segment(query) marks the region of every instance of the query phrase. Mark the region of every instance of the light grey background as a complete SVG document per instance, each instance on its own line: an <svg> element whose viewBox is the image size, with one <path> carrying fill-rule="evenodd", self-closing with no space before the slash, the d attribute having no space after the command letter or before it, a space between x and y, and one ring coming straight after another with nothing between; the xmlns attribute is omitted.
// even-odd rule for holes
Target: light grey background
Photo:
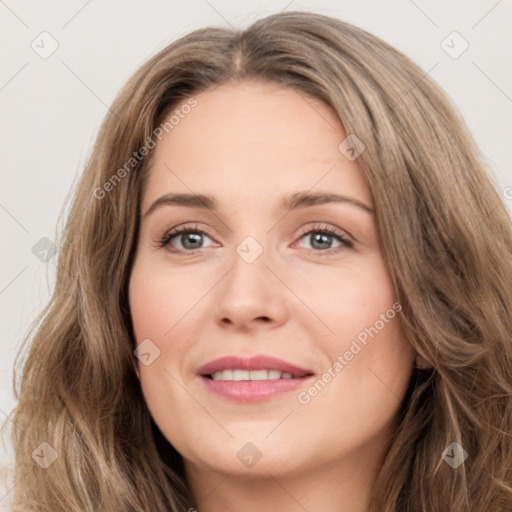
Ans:
<svg viewBox="0 0 512 512"><path fill-rule="evenodd" d="M0 367L0 422L15 404L12 383L12 368L16 351L29 323L48 300L53 286L56 256L44 264L31 250L42 237L56 240L57 218L71 188L80 174L102 119L121 86L142 63L168 43L193 30L208 25L244 27L256 19L279 11L303 10L314 11L350 22L379 36L409 56L444 88L461 111L477 141L484 152L509 210L512 204L511 138L512 112L512 68L510 60L512 8L511 0L435 0L283 1L189 0L185 2L100 0L29 2L0 0L0 102L2 115L0 127L2 188L0 194L0 227L2 235L0 278L1 323L2 329ZM12 455L0 449L0 462L11 460ZM0 488L0 511L6 501ZM470 45L465 52L454 58L464 47L464 40ZM56 51L47 57L52 44L58 44Z"/></svg>

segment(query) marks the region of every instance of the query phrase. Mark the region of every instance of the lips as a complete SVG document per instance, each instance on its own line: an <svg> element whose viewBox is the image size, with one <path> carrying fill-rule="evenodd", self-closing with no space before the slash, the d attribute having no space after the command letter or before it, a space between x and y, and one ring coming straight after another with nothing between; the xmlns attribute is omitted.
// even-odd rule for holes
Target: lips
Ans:
<svg viewBox="0 0 512 512"><path fill-rule="evenodd" d="M313 375L314 371L295 365L283 360L269 356L261 355L245 358L237 356L227 356L219 358L209 362L202 366L197 370L197 374L209 378L215 373L227 370L244 370L248 371L257 370L274 370L291 374L293 378L300 378Z"/></svg>
<svg viewBox="0 0 512 512"><path fill-rule="evenodd" d="M312 371L277 358L263 355L259 355L248 358L244 358L236 356L226 356L212 361L200 367L196 372L204 389L211 394L229 401L243 403L259 403L273 400L286 395L310 384L315 377Z"/></svg>

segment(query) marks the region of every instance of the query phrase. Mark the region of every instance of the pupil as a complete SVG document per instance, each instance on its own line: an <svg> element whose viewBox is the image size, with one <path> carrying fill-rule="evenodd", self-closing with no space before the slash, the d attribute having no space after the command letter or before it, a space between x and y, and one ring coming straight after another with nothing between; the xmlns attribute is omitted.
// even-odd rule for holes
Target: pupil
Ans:
<svg viewBox="0 0 512 512"><path fill-rule="evenodd" d="M330 235L326 235L321 233L316 233L314 234L313 235L313 247L315 248L314 246L316 241L319 240L320 244L324 243L325 244L329 245L329 243ZM321 247L318 248L325 248L325 246Z"/></svg>
<svg viewBox="0 0 512 512"><path fill-rule="evenodd" d="M200 245L202 235L200 234L188 233L184 235L185 239L184 247L194 249L198 247L194 247L196 246L190 247L188 244L189 241L192 240L192 244L194 244L194 237L195 239L195 243L197 243Z"/></svg>

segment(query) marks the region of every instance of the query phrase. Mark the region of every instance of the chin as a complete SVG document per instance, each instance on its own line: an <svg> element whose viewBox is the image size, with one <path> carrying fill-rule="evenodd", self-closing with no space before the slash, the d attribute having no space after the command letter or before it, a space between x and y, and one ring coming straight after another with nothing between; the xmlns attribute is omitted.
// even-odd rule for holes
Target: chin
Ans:
<svg viewBox="0 0 512 512"><path fill-rule="evenodd" d="M226 442L217 444L221 449L216 450L210 444L205 451L183 457L192 461L195 466L207 467L212 471L241 476L269 478L269 473L273 476L284 473L291 474L294 468L304 471L304 465L297 456L296 450L290 449L285 449L277 438L272 442L265 440L248 441L236 437ZM294 459L290 458L293 453Z"/></svg>

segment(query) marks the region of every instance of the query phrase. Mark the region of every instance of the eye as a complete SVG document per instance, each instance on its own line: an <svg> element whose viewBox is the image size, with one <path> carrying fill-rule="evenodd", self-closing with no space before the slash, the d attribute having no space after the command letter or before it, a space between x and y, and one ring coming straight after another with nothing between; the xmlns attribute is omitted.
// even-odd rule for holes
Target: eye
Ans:
<svg viewBox="0 0 512 512"><path fill-rule="evenodd" d="M309 240L312 247L308 249L308 252L322 253L322 255L326 255L339 252L347 248L353 248L353 242L346 237L342 232L332 227L323 225L309 230L302 233L300 240L304 239ZM331 247L334 239L340 244L336 248Z"/></svg>
<svg viewBox="0 0 512 512"><path fill-rule="evenodd" d="M160 248L166 247L173 252L186 252L193 253L198 250L202 249L201 244L204 236L210 238L205 231L197 226L185 226L174 228L168 232L160 239L158 244ZM181 247L175 247L172 243L175 239L180 243Z"/></svg>
<svg viewBox="0 0 512 512"><path fill-rule="evenodd" d="M305 239L310 241L312 248L305 248L309 252L325 255L336 253L348 248L353 248L353 242L346 237L344 233L330 226L321 225L305 231L300 235L299 240ZM206 231L196 226L187 226L177 227L165 233L165 235L158 240L158 247L161 248L167 247L171 252L184 252L192 254L206 248L202 246L205 237L211 239ZM338 241L338 246L333 248L332 246L333 240ZM174 241L177 241L181 247L176 247Z"/></svg>

